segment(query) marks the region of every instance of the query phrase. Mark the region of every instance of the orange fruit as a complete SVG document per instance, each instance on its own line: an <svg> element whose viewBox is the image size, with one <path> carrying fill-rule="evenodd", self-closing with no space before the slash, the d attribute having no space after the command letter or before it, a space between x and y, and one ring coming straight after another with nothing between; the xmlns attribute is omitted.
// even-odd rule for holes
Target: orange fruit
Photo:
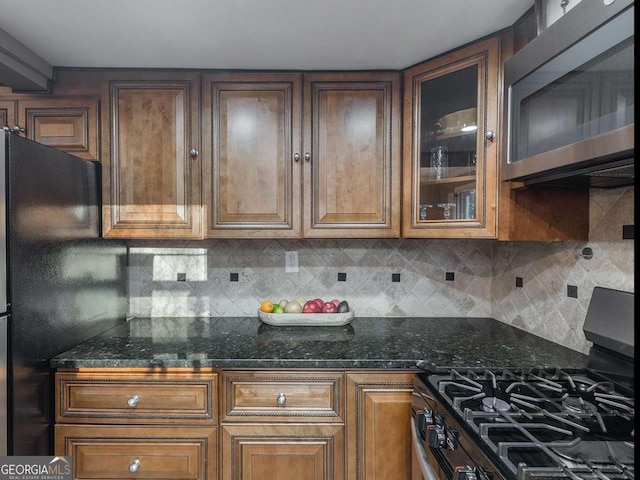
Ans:
<svg viewBox="0 0 640 480"><path fill-rule="evenodd" d="M260 310L265 313L270 313L272 312L274 307L273 303L269 300L265 300L261 303Z"/></svg>

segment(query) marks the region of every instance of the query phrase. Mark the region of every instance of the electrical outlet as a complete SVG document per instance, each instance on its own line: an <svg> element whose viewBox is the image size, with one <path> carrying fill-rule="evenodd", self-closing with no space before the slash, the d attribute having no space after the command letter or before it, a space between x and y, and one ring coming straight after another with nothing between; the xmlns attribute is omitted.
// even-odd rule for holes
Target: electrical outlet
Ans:
<svg viewBox="0 0 640 480"><path fill-rule="evenodd" d="M285 271L288 273L294 273L299 272L298 255L298 251L286 251L285 254Z"/></svg>

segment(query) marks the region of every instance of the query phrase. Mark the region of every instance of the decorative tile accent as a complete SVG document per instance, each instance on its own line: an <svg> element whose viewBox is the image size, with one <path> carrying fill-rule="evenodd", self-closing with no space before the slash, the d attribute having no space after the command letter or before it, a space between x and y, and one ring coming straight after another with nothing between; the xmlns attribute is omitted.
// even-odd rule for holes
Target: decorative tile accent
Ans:
<svg viewBox="0 0 640 480"><path fill-rule="evenodd" d="M267 298L277 301L297 296L347 299L358 316L425 317L491 317L579 351L587 352L591 345L584 337L582 327L593 288L599 286L634 292L634 241L621 239L621 227L634 223L634 188L630 187L609 190L591 189L590 242L502 242L482 240L359 239L277 240L131 241L129 268L129 314L138 317L254 316L261 301ZM298 273L284 273L284 251L298 251L300 268ZM578 286L579 298L566 298L566 284ZM586 246L593 248L593 258L587 261L579 255ZM514 286L514 277L527 278L522 287ZM177 273L186 273L186 282L175 282ZM455 282L445 280L446 271L455 273ZM389 282L393 274L401 274L401 282ZM338 281L338 273L346 273L348 281ZM238 281L230 281L230 273L238 273Z"/></svg>

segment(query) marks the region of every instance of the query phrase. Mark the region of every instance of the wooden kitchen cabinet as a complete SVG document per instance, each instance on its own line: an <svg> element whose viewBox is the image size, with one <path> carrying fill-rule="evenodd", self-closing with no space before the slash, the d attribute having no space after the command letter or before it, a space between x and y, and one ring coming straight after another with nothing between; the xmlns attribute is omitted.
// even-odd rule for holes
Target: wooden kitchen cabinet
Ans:
<svg viewBox="0 0 640 480"><path fill-rule="evenodd" d="M497 238L498 155L497 138L500 134L499 125L500 38L496 36L406 69L404 73L403 210L403 237L467 238Z"/></svg>
<svg viewBox="0 0 640 480"><path fill-rule="evenodd" d="M209 74L203 76L203 142L204 166L203 186L205 229L205 237L300 237L302 231L300 215L301 175L301 161L294 161L294 151L299 152L301 125L301 74L276 73L272 74Z"/></svg>
<svg viewBox="0 0 640 480"><path fill-rule="evenodd" d="M413 389L412 381L415 372L409 371L387 372L348 372L346 379L347 415L347 452L347 480L411 480L411 401Z"/></svg>
<svg viewBox="0 0 640 480"><path fill-rule="evenodd" d="M400 146L400 76L396 73L350 73L310 73L304 75L304 119L303 152L304 197L303 236L318 238L336 237L379 238L400 236L400 171L401 167Z"/></svg>
<svg viewBox="0 0 640 480"><path fill-rule="evenodd" d="M253 424L251 425L222 425L222 480L344 480L344 425L290 424Z"/></svg>
<svg viewBox="0 0 640 480"><path fill-rule="evenodd" d="M99 128L98 112L99 108L99 101L97 97L80 96L68 97L32 96L18 95L15 100L0 100L0 127L6 126L10 127L19 126L22 130L20 135L40 143L88 160L95 161L99 160L98 148Z"/></svg>
<svg viewBox="0 0 640 480"><path fill-rule="evenodd" d="M190 72L152 73L123 72L106 74L102 79L103 183L103 235L107 237L128 238L201 238L201 215L199 137L199 74Z"/></svg>
<svg viewBox="0 0 640 480"><path fill-rule="evenodd" d="M349 73L271 74L212 74L203 76L204 198L206 237L288 237L292 238L379 237L400 237L400 75L396 73Z"/></svg>
<svg viewBox="0 0 640 480"><path fill-rule="evenodd" d="M16 124L15 109L15 102L10 100L0 100L0 128L7 127L12 127Z"/></svg>
<svg viewBox="0 0 640 480"><path fill-rule="evenodd" d="M188 369L166 369L162 371L150 369L84 369L80 371L58 371L55 376L55 454L73 457L73 479L108 479L137 477L164 479L218 479L218 375L214 372L195 371Z"/></svg>
<svg viewBox="0 0 640 480"><path fill-rule="evenodd" d="M218 473L217 451L218 435L218 427L193 427L129 426L57 425L55 431L56 438L55 445L56 456L72 456L72 478L76 480L103 479L148 478L167 480L216 480Z"/></svg>
<svg viewBox="0 0 640 480"><path fill-rule="evenodd" d="M277 478L281 480L339 480L344 478L344 373L335 371L223 371L221 375L222 394L221 411L221 436L222 480L253 480Z"/></svg>
<svg viewBox="0 0 640 480"><path fill-rule="evenodd" d="M228 370L177 368L154 369L136 368L97 368L93 369L59 369L55 376L55 455L73 456L73 478L86 479L135 478L198 479L249 480L259 479L298 480L409 480L411 476L411 405L413 370L368 370L320 369Z"/></svg>

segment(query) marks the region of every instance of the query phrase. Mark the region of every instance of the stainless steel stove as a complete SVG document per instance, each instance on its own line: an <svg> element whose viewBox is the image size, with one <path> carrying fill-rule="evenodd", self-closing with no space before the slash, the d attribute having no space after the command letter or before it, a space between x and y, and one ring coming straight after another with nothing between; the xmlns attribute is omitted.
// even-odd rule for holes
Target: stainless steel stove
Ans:
<svg viewBox="0 0 640 480"><path fill-rule="evenodd" d="M633 303L633 294L596 287L584 327L588 339L594 342L587 368L576 370L558 368L482 369L436 368L417 374L414 380L413 411L413 428L415 437L414 478L427 478L431 480L525 480L530 479L617 480L634 479ZM607 312L607 319L602 318L602 312Z"/></svg>

